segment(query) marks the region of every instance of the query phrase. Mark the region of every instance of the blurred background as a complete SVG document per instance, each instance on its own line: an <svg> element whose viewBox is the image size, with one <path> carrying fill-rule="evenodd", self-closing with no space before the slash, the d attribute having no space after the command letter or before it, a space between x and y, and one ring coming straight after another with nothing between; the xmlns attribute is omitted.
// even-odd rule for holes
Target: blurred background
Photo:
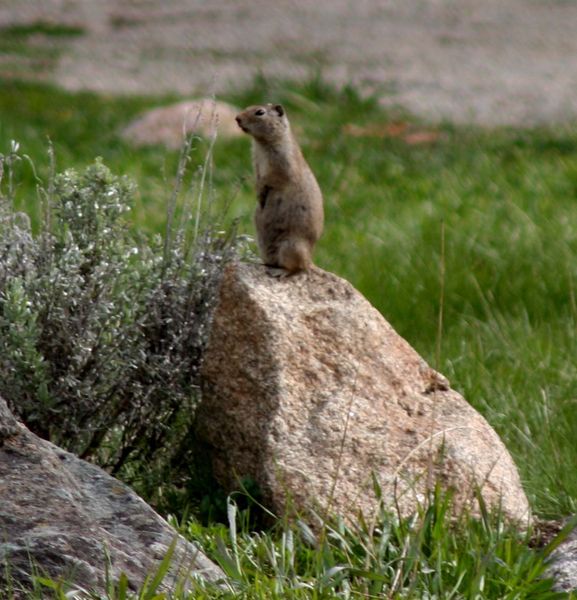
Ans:
<svg viewBox="0 0 577 600"><path fill-rule="evenodd" d="M160 94L201 95L220 94L247 86L258 75L301 79L317 69L327 81L340 85L351 83L367 91L377 91L384 105L397 104L421 117L463 122L524 125L562 120L575 116L577 84L577 3L564 0L324 0L315 1L173 0L166 2L147 0L5 0L0 3L0 75L52 82L68 90L88 90L111 94Z"/></svg>

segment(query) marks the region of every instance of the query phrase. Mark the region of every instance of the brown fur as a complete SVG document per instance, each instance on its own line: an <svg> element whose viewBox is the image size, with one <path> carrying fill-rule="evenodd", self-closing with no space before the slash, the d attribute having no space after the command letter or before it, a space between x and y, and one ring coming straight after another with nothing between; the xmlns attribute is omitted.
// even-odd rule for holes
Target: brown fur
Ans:
<svg viewBox="0 0 577 600"><path fill-rule="evenodd" d="M322 232L324 219L322 194L315 177L303 156L299 146L292 133L286 113L281 105L266 104L248 107L235 118L241 129L253 137L253 164L256 178L257 206L255 214L255 223L259 248L264 262L267 266L284 268L289 274L308 269L312 266L313 249Z"/></svg>

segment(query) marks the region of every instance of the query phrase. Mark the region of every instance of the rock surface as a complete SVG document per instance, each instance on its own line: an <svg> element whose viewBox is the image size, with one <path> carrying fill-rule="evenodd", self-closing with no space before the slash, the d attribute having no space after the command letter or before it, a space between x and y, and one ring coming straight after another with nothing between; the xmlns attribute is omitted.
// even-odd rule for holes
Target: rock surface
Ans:
<svg viewBox="0 0 577 600"><path fill-rule="evenodd" d="M555 588L560 591L569 592L577 590L577 529L574 529L564 542L561 543L551 556L551 563L548 570L548 576L555 580Z"/></svg>
<svg viewBox="0 0 577 600"><path fill-rule="evenodd" d="M372 482L373 472L381 484L384 502L390 509L398 505L404 515L413 511L434 480L454 489L458 506L472 505L476 483L489 506L501 505L504 514L511 520L527 523L529 508L515 465L500 439L486 421L394 331L382 316L349 283L320 269L280 280L268 276L262 266L233 264L225 273L204 363L204 393L198 416L198 432L210 449L215 475L227 489L238 489L238 479L248 478L257 483L268 506L280 514L290 506L302 511L311 508L352 518L361 510L369 518L377 505Z"/></svg>
<svg viewBox="0 0 577 600"><path fill-rule="evenodd" d="M186 135L193 133L209 138L217 132L219 136L230 138L243 135L234 118L240 110L235 107L226 103L209 99L200 99L181 102L167 106L151 109L130 123L122 132L122 137L137 147L156 144L163 145L170 149L177 149L181 147Z"/></svg>
<svg viewBox="0 0 577 600"><path fill-rule="evenodd" d="M127 576L132 589L137 589L149 574L154 573L175 538L176 542L171 572L164 582L167 590L176 582L193 576L215 581L223 578L223 573L192 544L186 541L130 489L97 467L82 460L35 436L14 418L4 400L0 398L0 590L7 572L15 585L30 588L31 561L39 573L73 582L85 590L104 591L106 551L111 559L110 574L115 581L123 571Z"/></svg>

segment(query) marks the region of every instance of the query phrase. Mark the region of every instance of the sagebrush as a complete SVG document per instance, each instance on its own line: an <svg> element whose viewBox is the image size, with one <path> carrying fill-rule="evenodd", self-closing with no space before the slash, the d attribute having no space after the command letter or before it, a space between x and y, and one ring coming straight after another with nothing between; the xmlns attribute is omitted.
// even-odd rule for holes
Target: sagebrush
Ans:
<svg viewBox="0 0 577 600"><path fill-rule="evenodd" d="M39 198L44 204L41 229L33 233L26 215L14 211L14 169L23 158L14 143L9 153L0 157L0 391L17 415L39 435L118 474L139 487L148 487L148 498L169 470L174 484L188 467L193 438L191 430L198 393L200 364L222 268L236 253L237 239L232 229L221 231L202 191L182 193L191 144L185 148L169 205L166 235L148 239L126 226L125 216L130 210L137 187L127 178L114 175L99 159L82 172L68 170L50 177L46 187L39 182Z"/></svg>

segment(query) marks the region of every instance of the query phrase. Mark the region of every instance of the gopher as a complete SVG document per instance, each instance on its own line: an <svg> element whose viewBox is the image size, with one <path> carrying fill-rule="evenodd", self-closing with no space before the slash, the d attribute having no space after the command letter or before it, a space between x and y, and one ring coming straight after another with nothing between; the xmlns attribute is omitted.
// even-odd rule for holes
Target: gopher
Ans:
<svg viewBox="0 0 577 600"><path fill-rule="evenodd" d="M322 194L316 179L304 157L291 131L290 124L283 106L279 104L266 104L248 107L235 118L242 130L253 137L253 163L256 181L257 205L254 219L256 228L258 246L265 265L282 271L271 273L277 275L289 275L312 268L312 249L322 233L324 219Z"/></svg>

